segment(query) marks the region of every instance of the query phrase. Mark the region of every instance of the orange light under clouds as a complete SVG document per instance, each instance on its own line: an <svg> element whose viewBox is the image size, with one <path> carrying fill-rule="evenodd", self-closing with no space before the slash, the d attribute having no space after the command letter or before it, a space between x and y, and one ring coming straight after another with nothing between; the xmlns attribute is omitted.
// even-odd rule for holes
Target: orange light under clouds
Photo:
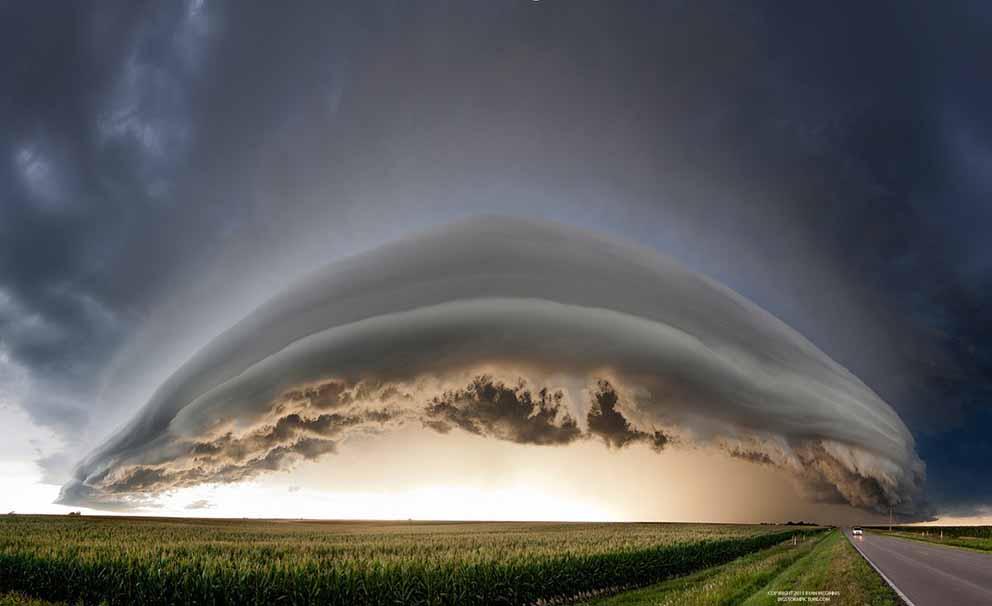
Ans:
<svg viewBox="0 0 992 606"><path fill-rule="evenodd" d="M227 517L265 517L355 519L630 521L699 521L732 522L782 521L799 518L864 522L867 514L848 507L803 503L788 476L779 470L729 458L721 453L700 449L671 449L659 454L642 445L614 451L595 441L557 447L511 444L455 432L442 437L423 429L410 428L401 432L344 443L337 454L288 472L262 477L258 481L237 485L211 485L181 490L161 498L162 509L147 513ZM210 507L188 511L185 507L203 499Z"/></svg>

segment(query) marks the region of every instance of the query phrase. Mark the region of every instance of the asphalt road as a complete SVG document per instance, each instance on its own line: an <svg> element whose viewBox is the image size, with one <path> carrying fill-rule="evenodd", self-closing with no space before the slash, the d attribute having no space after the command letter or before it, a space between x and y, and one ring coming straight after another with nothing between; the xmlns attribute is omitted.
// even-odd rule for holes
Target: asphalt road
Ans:
<svg viewBox="0 0 992 606"><path fill-rule="evenodd" d="M858 550L872 562L906 598L916 606L948 606L992 605L992 553L988 554L969 550L874 534L867 531L863 537L852 537L848 528L845 533Z"/></svg>

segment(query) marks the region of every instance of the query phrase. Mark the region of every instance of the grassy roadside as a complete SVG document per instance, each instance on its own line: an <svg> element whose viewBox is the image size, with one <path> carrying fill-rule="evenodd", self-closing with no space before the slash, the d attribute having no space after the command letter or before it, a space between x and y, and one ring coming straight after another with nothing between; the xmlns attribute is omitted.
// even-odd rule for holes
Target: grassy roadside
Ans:
<svg viewBox="0 0 992 606"><path fill-rule="evenodd" d="M935 544L969 549L984 552L992 552L992 539L976 537L956 537L946 536L942 539L936 530L934 534L924 535L918 532L911 532L889 531L872 529L870 532L881 535L901 538Z"/></svg>
<svg viewBox="0 0 992 606"><path fill-rule="evenodd" d="M868 604L874 606L898 606L903 603L888 586L857 552L840 531L834 530L809 555L801 559L773 580L768 586L745 602L745 606L767 606L778 603L772 592L791 591L826 591L837 592L828 603L834 606L851 606Z"/></svg>
<svg viewBox="0 0 992 606"><path fill-rule="evenodd" d="M652 606L674 604L729 604L741 602L799 559L813 550L819 540L811 539L795 545L789 540L768 549L739 558L727 564L706 569L687 576L669 580L655 585L588 602L588 606Z"/></svg>
<svg viewBox="0 0 992 606"><path fill-rule="evenodd" d="M698 573L645 588L590 602L587 606L693 606L743 604L750 606L778 604L778 596L768 593L776 591L827 591L836 592L826 604L843 606L880 605L898 606L900 602L895 595L853 548L838 530L833 530L817 539L796 545L786 542L771 548Z"/></svg>

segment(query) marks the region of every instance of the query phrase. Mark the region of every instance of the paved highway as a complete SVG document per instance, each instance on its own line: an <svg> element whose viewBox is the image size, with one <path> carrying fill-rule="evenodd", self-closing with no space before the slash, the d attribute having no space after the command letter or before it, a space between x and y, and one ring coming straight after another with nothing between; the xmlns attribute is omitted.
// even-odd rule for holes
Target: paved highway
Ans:
<svg viewBox="0 0 992 606"><path fill-rule="evenodd" d="M853 537L848 529L845 533L857 549L902 593L904 598L916 606L948 606L992 605L992 555L969 550L880 535L868 532L862 537Z"/></svg>

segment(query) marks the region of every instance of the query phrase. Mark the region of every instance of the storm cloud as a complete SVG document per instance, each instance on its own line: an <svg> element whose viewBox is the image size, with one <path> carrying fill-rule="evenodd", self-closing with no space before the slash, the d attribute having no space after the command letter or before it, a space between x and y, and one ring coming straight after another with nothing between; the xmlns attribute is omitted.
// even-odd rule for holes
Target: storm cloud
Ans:
<svg viewBox="0 0 992 606"><path fill-rule="evenodd" d="M356 434L382 434L414 422L440 433L463 431L500 440L553 447L596 438L615 448L641 443L658 450L677 445L709 445L790 471L815 499L880 510L893 506L908 515L922 515L923 464L915 453L913 437L893 409L855 377L795 331L734 292L651 251L555 224L487 217L458 223L342 260L287 288L210 343L164 382L127 427L84 460L62 492L61 502L112 507L178 487L242 480L334 452Z"/></svg>
<svg viewBox="0 0 992 606"><path fill-rule="evenodd" d="M811 3L526 1L441 3L349 2L240 3L200 0L166 3L110 0L68 8L61 2L6 3L1 7L0 136L0 410L24 410L38 433L38 448L23 448L17 458L41 465L44 483L63 483L74 462L126 421L164 379L215 336L298 278L333 260L424 229L488 211L558 221L630 239L667 254L740 293L802 333L894 407L912 432L928 470L927 494L944 512L989 512L992 417L992 252L987 235L992 227L992 87L984 58L992 55L992 12L987 2ZM749 454L745 442L726 448ZM502 376L514 389L520 377Z"/></svg>
<svg viewBox="0 0 992 606"><path fill-rule="evenodd" d="M634 429L626 418L617 410L618 398L616 391L608 381L600 380L594 395L594 404L587 417L590 433L598 436L610 447L621 448L632 443L643 441L650 443L653 449L660 452L669 442L670 438L663 431L655 430L650 433Z"/></svg>
<svg viewBox="0 0 992 606"><path fill-rule="evenodd" d="M434 398L426 410L425 425L441 433L446 433L456 427L473 434L493 437L513 442L545 445L566 444L576 440L581 434L575 419L563 409L563 391L550 392L544 387L533 395L524 382L509 386L488 376L481 376L474 379L467 387L446 392Z"/></svg>

